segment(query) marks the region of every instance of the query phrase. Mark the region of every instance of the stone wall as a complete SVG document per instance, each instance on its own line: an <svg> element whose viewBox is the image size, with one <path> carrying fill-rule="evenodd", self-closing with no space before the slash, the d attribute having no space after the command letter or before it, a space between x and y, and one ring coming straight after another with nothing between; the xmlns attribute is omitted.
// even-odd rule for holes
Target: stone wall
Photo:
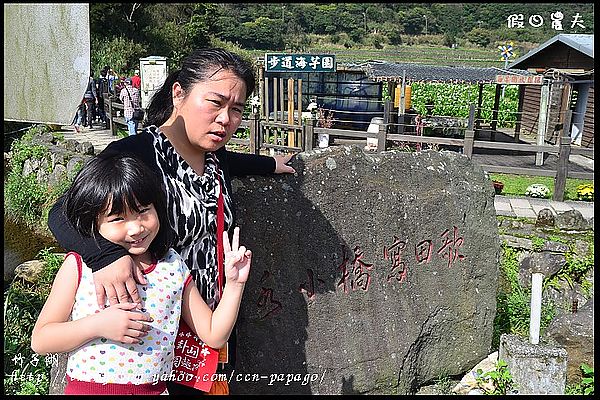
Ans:
<svg viewBox="0 0 600 400"><path fill-rule="evenodd" d="M298 174L274 177L250 177L233 181L237 218L241 231L241 242L253 251L253 269L245 291L239 319L237 360L232 388L234 393L311 393L316 394L377 393L414 393L421 384L438 377L459 374L469 369L489 353L495 309L500 246L493 203L494 189L481 169L464 156L453 152L387 152L377 155L367 155L357 148L336 147L299 154L292 163Z"/></svg>

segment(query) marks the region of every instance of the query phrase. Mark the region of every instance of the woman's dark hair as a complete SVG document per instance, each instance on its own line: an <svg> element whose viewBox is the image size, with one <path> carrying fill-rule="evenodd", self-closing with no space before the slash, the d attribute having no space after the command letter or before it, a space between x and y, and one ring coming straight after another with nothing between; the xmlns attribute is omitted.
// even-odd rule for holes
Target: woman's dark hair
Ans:
<svg viewBox="0 0 600 400"><path fill-rule="evenodd" d="M254 68L251 62L236 54L220 48L197 49L183 60L181 69L171 72L159 90L153 95L147 110L147 124L160 126L170 117L173 111L172 87L175 82L179 82L185 94L191 92L194 85L198 82L206 81L219 71L224 70L230 71L245 82L247 99L255 89L255 81Z"/></svg>
<svg viewBox="0 0 600 400"><path fill-rule="evenodd" d="M90 160L75 177L71 186L66 192L63 207L65 215L69 221L81 235L95 237L99 234L97 221L99 216L107 211L111 213L122 213L127 209L139 212L141 206L154 205L160 222L159 232L151 244L149 249L154 257L161 258L172 245L174 237L167 215L165 195L162 186L155 173L138 158L130 154L119 153L107 156L98 155ZM107 208L112 201L111 210Z"/></svg>

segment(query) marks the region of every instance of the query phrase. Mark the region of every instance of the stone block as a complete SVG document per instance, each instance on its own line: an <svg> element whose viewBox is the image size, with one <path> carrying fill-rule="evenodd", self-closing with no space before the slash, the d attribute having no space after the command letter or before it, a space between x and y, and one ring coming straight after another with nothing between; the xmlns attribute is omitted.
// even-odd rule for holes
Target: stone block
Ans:
<svg viewBox="0 0 600 400"><path fill-rule="evenodd" d="M465 156L451 152L389 152L366 154L356 147L336 146L299 154L291 162L297 174L237 179L233 181L237 221L241 229L240 242L253 251L253 268L246 287L238 320L236 373L246 373L273 378L249 382L232 382L232 393L276 393L311 394L384 393L413 394L423 384L440 376L462 374L487 356L491 343L496 302L500 248L494 204L494 191L481 169ZM294 379L298 377L317 377L306 385Z"/></svg>
<svg viewBox="0 0 600 400"><path fill-rule="evenodd" d="M505 334L500 337L499 358L507 363L509 371L513 378L514 389L520 394L564 394L567 372L567 352L564 348L548 344L541 343L536 345L531 344L525 339L515 335Z"/></svg>

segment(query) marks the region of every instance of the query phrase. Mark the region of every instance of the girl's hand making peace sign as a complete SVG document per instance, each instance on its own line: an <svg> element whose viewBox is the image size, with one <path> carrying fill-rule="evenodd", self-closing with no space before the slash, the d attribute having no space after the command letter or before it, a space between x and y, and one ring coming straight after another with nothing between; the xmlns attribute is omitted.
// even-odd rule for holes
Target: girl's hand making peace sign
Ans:
<svg viewBox="0 0 600 400"><path fill-rule="evenodd" d="M227 231L223 232L223 244L225 256L224 265L227 282L238 283L242 284L246 282L248 278L251 264L252 252L243 246L239 246L239 228L235 226L231 244L230 244Z"/></svg>

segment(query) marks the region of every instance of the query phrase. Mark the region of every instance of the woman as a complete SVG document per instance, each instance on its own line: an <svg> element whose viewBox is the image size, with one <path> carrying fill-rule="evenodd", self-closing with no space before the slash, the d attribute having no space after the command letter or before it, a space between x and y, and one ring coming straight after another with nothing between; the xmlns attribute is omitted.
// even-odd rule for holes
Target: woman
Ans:
<svg viewBox="0 0 600 400"><path fill-rule="evenodd" d="M161 88L153 97L147 111L148 125L141 133L111 143L102 153L119 152L134 152L161 177L169 211L169 220L177 238L174 247L186 262L202 296L211 309L215 309L217 302L217 202L222 192L225 231L233 226L233 213L231 176L278 173L295 173L294 169L286 164L292 156L279 156L273 157L229 152L224 147L240 125L246 100L255 87L254 66L238 56L222 49L199 49L183 60L181 69L171 73ZM82 237L66 220L60 199L51 210L48 221L49 227L62 247L81 254L93 270L98 304L102 308L107 296L110 305L128 301L141 302L135 282L146 283L141 271L135 268L125 249L98 237L94 239ZM169 393L176 394L183 386L175 384L169 386ZM235 339L233 334L230 343L230 360L233 360Z"/></svg>

